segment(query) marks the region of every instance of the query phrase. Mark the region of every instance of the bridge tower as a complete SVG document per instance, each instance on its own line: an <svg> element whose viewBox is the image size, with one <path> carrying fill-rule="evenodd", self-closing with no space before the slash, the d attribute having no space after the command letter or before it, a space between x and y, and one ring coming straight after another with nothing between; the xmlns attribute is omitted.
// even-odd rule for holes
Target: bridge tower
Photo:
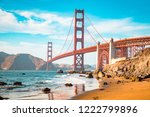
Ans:
<svg viewBox="0 0 150 117"><path fill-rule="evenodd" d="M52 60L52 42L48 42L47 49L47 63L46 70L49 70L49 62L48 62L51 58Z"/></svg>
<svg viewBox="0 0 150 117"><path fill-rule="evenodd" d="M76 50L84 48L84 10L75 10L75 16L74 31L74 51L76 51ZM75 53L74 56L74 71L84 71L84 54Z"/></svg>

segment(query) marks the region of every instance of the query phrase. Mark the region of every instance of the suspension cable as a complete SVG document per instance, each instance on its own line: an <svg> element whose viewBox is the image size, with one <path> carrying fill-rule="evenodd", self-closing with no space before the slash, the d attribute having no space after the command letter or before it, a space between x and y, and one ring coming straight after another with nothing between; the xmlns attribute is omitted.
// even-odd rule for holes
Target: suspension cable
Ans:
<svg viewBox="0 0 150 117"><path fill-rule="evenodd" d="M74 38L73 36L70 44L67 49L68 50L69 50L72 44Z"/></svg>
<svg viewBox="0 0 150 117"><path fill-rule="evenodd" d="M103 40L104 41L107 43L107 42L103 37L97 30L87 15L85 15L87 18L89 22L94 29Z"/></svg>
<svg viewBox="0 0 150 117"><path fill-rule="evenodd" d="M92 34L89 32L87 28L86 29L86 30L91 37L94 41L96 44L97 42L94 38Z"/></svg>
<svg viewBox="0 0 150 117"><path fill-rule="evenodd" d="M63 45L59 53L60 55L65 46L67 41L70 34L73 22L74 18L74 14L70 25L70 26L67 36Z"/></svg>

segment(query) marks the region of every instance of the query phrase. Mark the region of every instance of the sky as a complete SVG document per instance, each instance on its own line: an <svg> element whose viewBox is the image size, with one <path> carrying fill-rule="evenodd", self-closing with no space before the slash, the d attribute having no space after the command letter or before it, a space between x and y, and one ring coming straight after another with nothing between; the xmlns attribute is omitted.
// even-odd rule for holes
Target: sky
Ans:
<svg viewBox="0 0 150 117"><path fill-rule="evenodd" d="M150 18L149 14L150 10L150 0L0 0L0 50L10 54L27 53L41 58L46 60L47 42L53 42L53 56L69 51L73 50L73 43L70 42L73 38L73 29L74 25L71 23L73 18L75 9L84 9L85 13L85 28L91 33L95 40L104 43L103 41L92 27L88 19L89 18L94 25L98 32L102 35L104 39L108 41L112 38L115 40L129 37L148 36L150 35ZM85 55L85 64L96 64L96 53L90 53ZM85 29L85 47L87 47L95 44L91 37ZM62 63L73 64L73 57L67 57L69 58L61 59L54 62L56 63ZM70 26L71 24L71 30L68 39L64 48L62 50L62 46L65 42Z"/></svg>

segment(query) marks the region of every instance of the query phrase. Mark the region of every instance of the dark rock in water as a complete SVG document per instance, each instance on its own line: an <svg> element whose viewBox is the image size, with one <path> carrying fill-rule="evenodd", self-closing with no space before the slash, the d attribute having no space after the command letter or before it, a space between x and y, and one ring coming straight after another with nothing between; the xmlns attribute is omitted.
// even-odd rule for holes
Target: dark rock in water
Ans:
<svg viewBox="0 0 150 117"><path fill-rule="evenodd" d="M85 75L79 75L79 77L85 77Z"/></svg>
<svg viewBox="0 0 150 117"><path fill-rule="evenodd" d="M51 91L51 89L49 88L44 88L42 91L46 94L50 93Z"/></svg>
<svg viewBox="0 0 150 117"><path fill-rule="evenodd" d="M64 73L63 70L62 71L61 69L56 72L58 73Z"/></svg>
<svg viewBox="0 0 150 117"><path fill-rule="evenodd" d="M74 85L70 83L66 83L65 86L68 87L72 87Z"/></svg>
<svg viewBox="0 0 150 117"><path fill-rule="evenodd" d="M22 82L14 82L14 84L12 85L22 86Z"/></svg>
<svg viewBox="0 0 150 117"><path fill-rule="evenodd" d="M0 96L0 100L4 100L9 98L5 98Z"/></svg>
<svg viewBox="0 0 150 117"><path fill-rule="evenodd" d="M0 86L3 86L8 84L4 82L0 82Z"/></svg>
<svg viewBox="0 0 150 117"><path fill-rule="evenodd" d="M22 75L27 75L24 73L22 73Z"/></svg>
<svg viewBox="0 0 150 117"><path fill-rule="evenodd" d="M108 85L108 83L106 82L104 82L103 85Z"/></svg>
<svg viewBox="0 0 150 117"><path fill-rule="evenodd" d="M89 74L88 72L88 76L85 78L93 78L93 75L91 71Z"/></svg>
<svg viewBox="0 0 150 117"><path fill-rule="evenodd" d="M68 71L69 74L73 74L77 72L74 71Z"/></svg>

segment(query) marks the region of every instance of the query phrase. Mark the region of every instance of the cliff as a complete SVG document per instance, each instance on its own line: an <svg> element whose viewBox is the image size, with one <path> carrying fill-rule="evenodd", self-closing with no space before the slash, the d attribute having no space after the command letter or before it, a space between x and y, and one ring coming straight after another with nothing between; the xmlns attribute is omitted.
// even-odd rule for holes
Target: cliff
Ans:
<svg viewBox="0 0 150 117"><path fill-rule="evenodd" d="M145 78L150 77L150 48L147 48L137 53L133 58L125 60L119 61L114 64L110 65L106 65L103 70L103 71L106 76L110 76L115 77L115 76L122 77L126 78L126 79L139 80L143 78Z"/></svg>

